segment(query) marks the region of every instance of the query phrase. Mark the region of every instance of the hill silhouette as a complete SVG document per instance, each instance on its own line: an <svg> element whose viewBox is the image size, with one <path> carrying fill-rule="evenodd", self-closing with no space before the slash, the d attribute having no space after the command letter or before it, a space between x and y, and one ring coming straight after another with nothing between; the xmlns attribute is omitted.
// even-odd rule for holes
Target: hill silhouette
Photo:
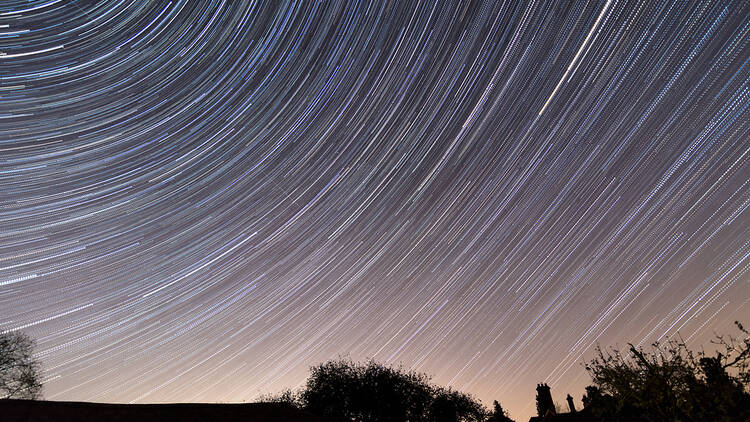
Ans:
<svg viewBox="0 0 750 422"><path fill-rule="evenodd" d="M264 403L230 404L195 403L155 404L120 404L77 402L65 402L5 399L0 401L0 418L4 422L129 422L158 422L169 421L192 422L226 421L259 422L322 422L322 419L284 403Z"/></svg>

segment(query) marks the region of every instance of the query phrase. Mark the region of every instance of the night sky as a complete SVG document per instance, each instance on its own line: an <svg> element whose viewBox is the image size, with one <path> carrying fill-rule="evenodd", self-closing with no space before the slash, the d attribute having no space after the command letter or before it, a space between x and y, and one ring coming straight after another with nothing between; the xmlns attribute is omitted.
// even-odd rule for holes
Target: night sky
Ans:
<svg viewBox="0 0 750 422"><path fill-rule="evenodd" d="M432 374L434 382L472 393L487 405L497 398L518 421L534 412L535 384L547 381L557 402L570 392L578 403L589 378L581 364L597 345L647 344L678 332L696 350L718 333L731 333L733 320L750 321L750 1L680 2L653 1L412 3L390 2L108 1L13 1L0 5L0 330L22 330L37 340L47 399L122 402L246 401L303 383L310 366L341 355L357 360L368 358Z"/></svg>

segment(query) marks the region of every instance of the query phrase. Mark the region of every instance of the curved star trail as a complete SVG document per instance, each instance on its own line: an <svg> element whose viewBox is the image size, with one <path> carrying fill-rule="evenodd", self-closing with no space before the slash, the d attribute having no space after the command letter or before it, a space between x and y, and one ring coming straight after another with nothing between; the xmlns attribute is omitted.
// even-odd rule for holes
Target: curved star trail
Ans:
<svg viewBox="0 0 750 422"><path fill-rule="evenodd" d="M48 399L126 402L241 401L303 383L309 366L342 354L357 359L370 357L433 374L435 382L470 392L487 403L497 398L518 420L532 412L535 383L547 381L558 401L568 392L579 398L588 378L580 364L598 343L648 342L678 333L696 348L718 332L730 332L733 319L750 321L750 11L749 2L505 2L463 3L155 1L15 1L0 4L0 330L22 330L37 339Z"/></svg>

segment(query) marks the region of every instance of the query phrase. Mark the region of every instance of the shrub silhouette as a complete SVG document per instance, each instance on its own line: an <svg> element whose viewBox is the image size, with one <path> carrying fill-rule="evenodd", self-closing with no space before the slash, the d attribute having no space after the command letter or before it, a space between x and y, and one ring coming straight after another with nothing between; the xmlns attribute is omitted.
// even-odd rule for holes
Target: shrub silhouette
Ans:
<svg viewBox="0 0 750 422"><path fill-rule="evenodd" d="M484 421L487 412L481 404L475 400L470 395L449 389L438 388L435 393L429 408L430 420L438 422L480 421Z"/></svg>
<svg viewBox="0 0 750 422"><path fill-rule="evenodd" d="M514 422L509 416L508 414L502 407L496 399L493 403L493 410L486 422Z"/></svg>
<svg viewBox="0 0 750 422"><path fill-rule="evenodd" d="M33 357L34 341L24 334L17 332L0 333L0 398L29 399L36 399L40 397L42 386L39 362Z"/></svg>
<svg viewBox="0 0 750 422"><path fill-rule="evenodd" d="M301 403L300 394L290 389L287 389L277 394L265 394L258 397L257 402L260 403L280 403L289 404L297 408L301 408L303 407Z"/></svg>
<svg viewBox="0 0 750 422"><path fill-rule="evenodd" d="M469 395L430 384L428 375L416 372L387 366L371 360L363 364L358 364L344 358L326 362L312 368L305 387L299 394L299 404L309 412L335 422L352 421L372 422L381 421L423 421L454 422L483 421L487 413L483 406Z"/></svg>
<svg viewBox="0 0 750 422"><path fill-rule="evenodd" d="M739 323L735 323L745 338L741 340L730 337L718 336L714 343L721 349L713 356L708 356L704 351L696 352L689 350L683 341L670 340L663 344L655 343L648 352L629 343L629 356L623 355L617 348L606 352L597 347L597 356L585 366L595 385L588 387L583 399L594 416L603 420L616 421L750 421L750 395L747 391L750 379L748 368L750 361L750 333Z"/></svg>

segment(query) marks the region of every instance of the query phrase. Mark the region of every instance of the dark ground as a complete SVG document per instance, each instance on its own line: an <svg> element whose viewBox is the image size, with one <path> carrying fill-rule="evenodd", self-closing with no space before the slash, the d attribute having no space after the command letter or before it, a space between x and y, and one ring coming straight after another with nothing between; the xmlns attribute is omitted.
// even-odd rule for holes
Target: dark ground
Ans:
<svg viewBox="0 0 750 422"><path fill-rule="evenodd" d="M185 422L232 421L255 422L322 422L319 418L296 409L289 405L276 403L221 404L203 403L157 404L109 404L103 403L14 400L0 400L0 421L5 422L99 422L161 422L166 421Z"/></svg>

